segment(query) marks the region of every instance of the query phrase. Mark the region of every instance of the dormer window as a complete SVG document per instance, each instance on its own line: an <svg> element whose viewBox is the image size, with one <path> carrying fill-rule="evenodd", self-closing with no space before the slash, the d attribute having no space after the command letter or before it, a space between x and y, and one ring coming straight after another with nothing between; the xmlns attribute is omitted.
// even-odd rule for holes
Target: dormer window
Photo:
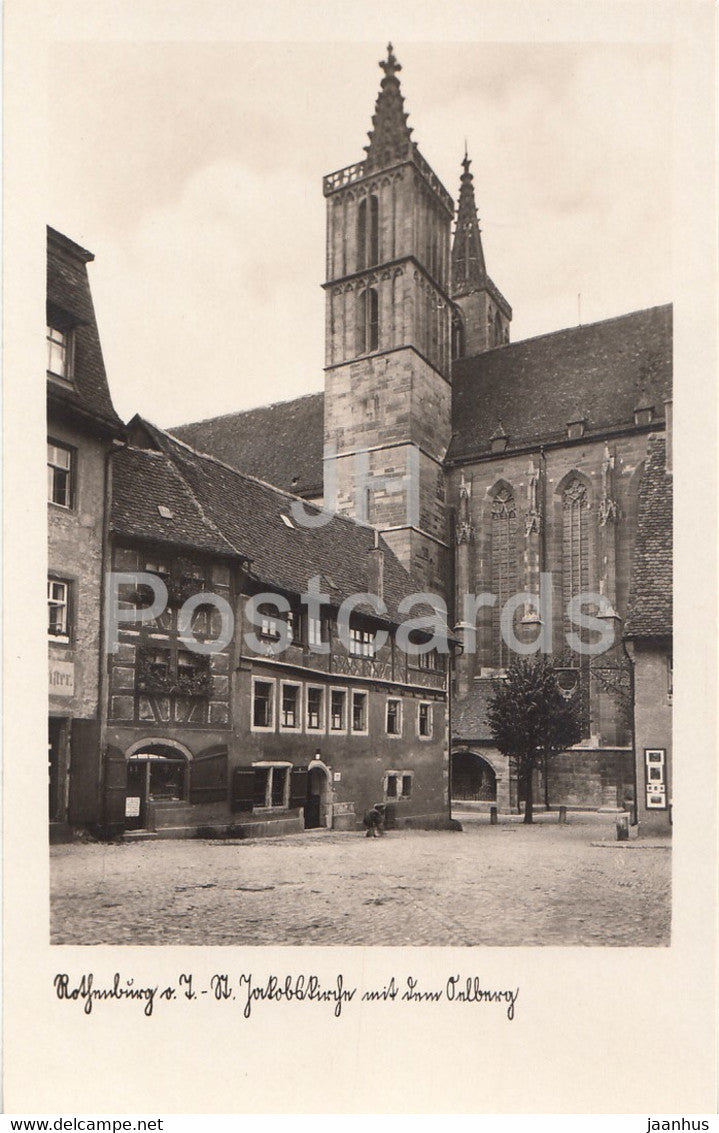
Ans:
<svg viewBox="0 0 719 1133"><path fill-rule="evenodd" d="M49 373L68 380L72 380L72 332L68 330L61 330L56 326L47 325L46 339L47 343L47 369Z"/></svg>
<svg viewBox="0 0 719 1133"><path fill-rule="evenodd" d="M579 439L584 436L586 429L586 419L578 417L567 423L567 435L569 439Z"/></svg>

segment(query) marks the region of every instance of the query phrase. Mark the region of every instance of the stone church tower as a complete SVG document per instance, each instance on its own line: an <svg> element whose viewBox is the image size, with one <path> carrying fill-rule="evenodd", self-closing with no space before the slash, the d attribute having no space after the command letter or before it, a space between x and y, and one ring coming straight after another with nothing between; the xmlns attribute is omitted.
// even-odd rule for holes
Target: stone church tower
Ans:
<svg viewBox="0 0 719 1133"><path fill-rule="evenodd" d="M378 528L420 588L443 594L449 569L443 460L451 438L451 390L450 381L452 305L449 294L452 199L413 143L397 75L401 68L389 45L387 59L379 64L384 72L364 160L323 178L327 206L326 365L324 414L325 498L330 507Z"/></svg>

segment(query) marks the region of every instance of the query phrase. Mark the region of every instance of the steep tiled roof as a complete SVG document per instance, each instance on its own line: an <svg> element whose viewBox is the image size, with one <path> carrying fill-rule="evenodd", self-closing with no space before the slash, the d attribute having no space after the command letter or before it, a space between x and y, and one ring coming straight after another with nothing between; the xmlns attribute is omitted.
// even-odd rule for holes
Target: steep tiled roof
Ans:
<svg viewBox="0 0 719 1133"><path fill-rule="evenodd" d="M665 436L651 435L648 440L648 450L644 473L639 489L637 529L625 636L629 638L667 636L672 635L672 476L665 471Z"/></svg>
<svg viewBox="0 0 719 1133"><path fill-rule="evenodd" d="M48 405L51 410L60 410L81 418L115 435L123 435L123 425L112 404L102 354L86 266L94 257L84 249L53 229L47 228L47 320L61 330L73 328L73 358L72 381L47 376Z"/></svg>
<svg viewBox="0 0 719 1133"><path fill-rule="evenodd" d="M471 689L466 693L454 699L452 709L452 734L455 739L492 742L491 730L487 720L487 711L493 692L492 679L479 679L474 681Z"/></svg>
<svg viewBox="0 0 719 1133"><path fill-rule="evenodd" d="M507 452L526 444L550 443L567 439L567 422L585 417L587 436L634 425L634 411L642 403L654 406L655 420L663 418L663 400L670 395L672 360L672 308L668 305L515 343L453 362L453 436L447 459L491 454L490 439L500 423L509 437ZM170 432L199 451L213 455L232 466L302 496L319 496L322 492L323 416L324 394L318 393L288 401L173 428Z"/></svg>
<svg viewBox="0 0 719 1133"><path fill-rule="evenodd" d="M315 393L292 400L177 427L170 430L172 434L198 451L214 456L235 468L299 495L318 496L322 494L323 474L323 393Z"/></svg>
<svg viewBox="0 0 719 1133"><path fill-rule="evenodd" d="M663 419L663 400L671 395L672 347L672 310L669 304L584 326L580 326L504 346L453 363L453 436L447 459L489 455L491 435L501 421L509 438L507 452L524 445L566 440L568 421L586 418L586 436L634 424L634 411L641 401L655 407L655 419Z"/></svg>
<svg viewBox="0 0 719 1133"><path fill-rule="evenodd" d="M113 454L111 529L114 534L130 538L151 539L162 543L192 547L212 553L236 556L236 550L204 514L198 502L170 459L164 453L134 448L121 448Z"/></svg>
<svg viewBox="0 0 719 1133"><path fill-rule="evenodd" d="M123 534L130 534L134 522L136 535L152 537L158 526L154 515L162 493L174 489L167 468L172 467L189 500L195 501L196 513L189 507L181 512L186 530L201 517L205 526L200 537L209 539L208 530L221 533L222 539L241 556L251 559L251 573L269 587L298 594L306 592L310 578L319 574L323 591L329 594L330 604L337 605L350 594L365 593L369 587L368 564L375 537L374 529L335 514L321 527L306 527L292 519L291 505L298 498L233 468L212 457L195 452L189 446L147 422L136 418L129 429L142 430L159 451L129 450L140 455L136 465L128 464L127 487L122 487ZM404 620L396 609L402 597L416 590L409 576L388 546L380 539L384 555L384 599L392 622ZM158 468L165 478L161 490L154 486ZM133 466L137 473L133 495ZM413 617L421 613L419 608L412 610ZM180 512L179 495L175 503Z"/></svg>

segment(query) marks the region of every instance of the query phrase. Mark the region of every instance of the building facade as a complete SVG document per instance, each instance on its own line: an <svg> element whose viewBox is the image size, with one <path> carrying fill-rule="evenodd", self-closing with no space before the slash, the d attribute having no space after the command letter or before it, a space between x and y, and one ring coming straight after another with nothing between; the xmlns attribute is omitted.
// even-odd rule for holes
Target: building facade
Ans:
<svg viewBox="0 0 719 1133"><path fill-rule="evenodd" d="M107 772L103 825L110 832L136 829L177 835L198 830L258 835L316 827L355 829L370 806L384 804L390 822L442 826L449 822L446 654L433 650L410 657L397 646L398 604L412 590L410 578L385 543L369 527L334 514L324 524L303 525L304 502L189 448L138 417L129 426L130 444L114 453L110 532L112 563L118 581L115 599L117 634L108 651ZM160 579L168 597L152 612L153 579ZM380 598L385 616L363 606L367 592ZM344 602L347 616L344 630L338 613ZM182 610L191 609L184 627Z"/></svg>
<svg viewBox="0 0 719 1133"><path fill-rule="evenodd" d="M95 819L100 803L101 775L101 617L109 456L113 443L123 438L125 428L112 407L86 270L93 255L53 229L47 229L47 375L48 581L49 723L48 751L50 836L61 838L70 825L83 825Z"/></svg>

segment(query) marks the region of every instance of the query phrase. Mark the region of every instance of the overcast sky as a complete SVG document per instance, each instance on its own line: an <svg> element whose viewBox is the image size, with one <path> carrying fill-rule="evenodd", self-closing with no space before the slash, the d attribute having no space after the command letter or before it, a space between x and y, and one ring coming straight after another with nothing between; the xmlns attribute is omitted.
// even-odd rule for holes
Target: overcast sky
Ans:
<svg viewBox="0 0 719 1133"><path fill-rule="evenodd" d="M323 388L324 174L361 159L379 85L383 41L368 43L80 43L55 45L50 104L50 223L95 253L91 281L113 399L125 420L137 411L166 427ZM662 45L403 43L398 35L394 43L413 139L455 199L465 138L471 155L488 271L513 307L512 341L576 324L579 292L584 323L671 300L671 59Z"/></svg>

